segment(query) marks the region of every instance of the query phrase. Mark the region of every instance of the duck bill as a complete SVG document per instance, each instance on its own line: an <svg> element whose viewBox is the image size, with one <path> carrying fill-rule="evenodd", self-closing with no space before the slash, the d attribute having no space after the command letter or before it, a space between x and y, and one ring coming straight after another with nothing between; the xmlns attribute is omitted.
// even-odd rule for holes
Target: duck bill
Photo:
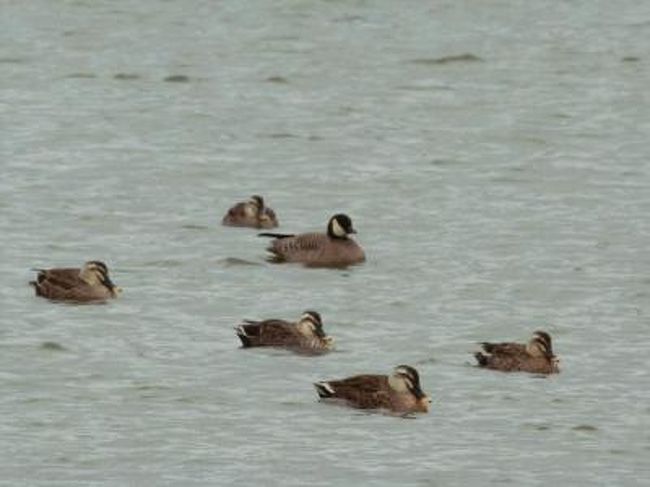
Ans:
<svg viewBox="0 0 650 487"><path fill-rule="evenodd" d="M560 361L557 357L553 357L551 360L551 364L552 368L554 371L559 373L560 369L559 367Z"/></svg>
<svg viewBox="0 0 650 487"><path fill-rule="evenodd" d="M106 277L103 282L103 283L111 292L114 296L116 296L123 291L122 290L122 289L114 284L109 277Z"/></svg>
<svg viewBox="0 0 650 487"><path fill-rule="evenodd" d="M423 397L419 398L418 403L419 409L421 412L428 413L430 409L431 404L431 400L428 396L424 395Z"/></svg>
<svg viewBox="0 0 650 487"><path fill-rule="evenodd" d="M415 395L419 411L424 412L428 412L431 404L431 399L424 393L420 387L416 387L411 391Z"/></svg>

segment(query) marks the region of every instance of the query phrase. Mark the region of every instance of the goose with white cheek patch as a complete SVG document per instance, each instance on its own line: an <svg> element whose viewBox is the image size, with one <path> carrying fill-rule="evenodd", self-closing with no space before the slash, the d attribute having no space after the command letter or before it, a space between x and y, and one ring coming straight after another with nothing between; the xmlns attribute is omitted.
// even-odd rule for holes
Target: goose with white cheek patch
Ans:
<svg viewBox="0 0 650 487"><path fill-rule="evenodd" d="M231 207L222 219L222 224L226 226L249 227L261 229L268 229L278 227L278 220L274 211L269 207L265 206L264 199L258 195L253 195L248 201L240 202Z"/></svg>
<svg viewBox="0 0 650 487"><path fill-rule="evenodd" d="M52 300L82 303L93 302L100 302L116 298L121 291L110 279L106 264L100 261L89 261L84 264L82 268L68 268L34 269L38 271L36 280L29 283L35 288L36 295Z"/></svg>
<svg viewBox="0 0 650 487"><path fill-rule="evenodd" d="M559 373L559 359L554 355L551 337L547 332L537 330L527 344L507 342L497 343L481 342L482 350L474 354L479 367L508 372L514 372L519 371L540 374L548 374Z"/></svg>
<svg viewBox="0 0 650 487"><path fill-rule="evenodd" d="M235 328L236 332L242 343L242 348L257 347L273 347L286 348L300 353L315 354L325 353L331 350L333 346L333 339L324 333L322 320L320 314L315 311L305 311L297 322L293 322L277 319L269 319L261 321L246 320Z"/></svg>
<svg viewBox="0 0 650 487"><path fill-rule="evenodd" d="M429 411L431 400L421 389L419 375L416 369L407 365L401 365L396 367L391 375L359 375L340 380L334 380L319 382L314 384L320 399L342 403L353 408L366 409L383 409L395 413L425 413Z"/></svg>
<svg viewBox="0 0 650 487"><path fill-rule="evenodd" d="M300 263L309 267L345 267L365 262L365 253L359 244L349 236L356 233L350 217L344 214L336 214L330 218L327 227L326 233L284 234L274 233L260 233L259 236L275 238L266 249L270 254L267 260L274 263Z"/></svg>

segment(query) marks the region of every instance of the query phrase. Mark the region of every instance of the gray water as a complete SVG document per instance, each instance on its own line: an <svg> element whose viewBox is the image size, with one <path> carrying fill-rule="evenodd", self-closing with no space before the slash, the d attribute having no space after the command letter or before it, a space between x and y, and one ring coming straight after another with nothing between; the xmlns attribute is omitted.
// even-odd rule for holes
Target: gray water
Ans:
<svg viewBox="0 0 650 487"><path fill-rule="evenodd" d="M650 449L649 271L650 3L638 1L247 1L1 1L0 6L0 297L0 477L2 485L403 485L426 486L648 485ZM230 205L255 193L263 194L281 218L280 232L320 230L335 211L351 214L369 261L344 272L265 264L263 242L252 230L220 227L220 218ZM411 420L318 403L311 382L366 372L385 373L402 362L416 366L433 401L431 413ZM293 317L310 308L320 311L338 351L322 357L303 357L280 350L241 350L232 328L243 318ZM63 306L33 296L31 267L76 266L89 259L106 260L124 295L107 305ZM551 332L563 372L551 378L483 371L471 365L477 340L525 340L539 327Z"/></svg>

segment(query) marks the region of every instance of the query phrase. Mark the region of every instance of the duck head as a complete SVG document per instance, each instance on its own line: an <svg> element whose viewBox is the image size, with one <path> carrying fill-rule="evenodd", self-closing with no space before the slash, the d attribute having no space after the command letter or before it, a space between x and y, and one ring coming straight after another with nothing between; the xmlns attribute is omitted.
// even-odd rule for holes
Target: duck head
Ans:
<svg viewBox="0 0 650 487"><path fill-rule="evenodd" d="M431 401L429 397L422 391L420 383L419 374L415 368L407 365L399 365L394 369L392 374L388 378L389 386L396 392L404 394L412 394L415 398L419 406L424 412L428 412Z"/></svg>
<svg viewBox="0 0 650 487"><path fill-rule="evenodd" d="M329 237L334 238L343 239L347 239L350 234L357 234L356 230L353 228L352 223L350 217L344 214L336 214L330 218L327 228L327 233Z"/></svg>

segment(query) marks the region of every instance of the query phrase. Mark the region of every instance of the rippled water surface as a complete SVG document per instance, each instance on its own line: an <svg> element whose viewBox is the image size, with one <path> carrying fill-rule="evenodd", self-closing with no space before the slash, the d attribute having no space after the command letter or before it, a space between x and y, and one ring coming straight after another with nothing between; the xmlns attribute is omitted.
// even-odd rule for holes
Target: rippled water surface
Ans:
<svg viewBox="0 0 650 487"><path fill-rule="evenodd" d="M0 482L9 485L525 485L648 485L650 449L650 256L649 81L650 3L637 1L288 1L4 1L0 5L0 255ZM254 193L261 193L280 215L282 231L320 230L335 211L350 213L368 256L367 264L347 270L313 270L264 263L264 244L252 230L220 227L227 206ZM409 420L318 403L311 382L366 372L385 373L402 362L416 366L433 401L432 413ZM309 308L320 311L339 348L329 356L305 357L281 351L240 349L232 328L243 318L292 317ZM60 305L36 298L28 285L32 267L74 266L92 258L106 260L124 296L104 306ZM563 372L552 378L497 373L473 368L471 353L481 340L525 340L538 327L551 332Z"/></svg>

